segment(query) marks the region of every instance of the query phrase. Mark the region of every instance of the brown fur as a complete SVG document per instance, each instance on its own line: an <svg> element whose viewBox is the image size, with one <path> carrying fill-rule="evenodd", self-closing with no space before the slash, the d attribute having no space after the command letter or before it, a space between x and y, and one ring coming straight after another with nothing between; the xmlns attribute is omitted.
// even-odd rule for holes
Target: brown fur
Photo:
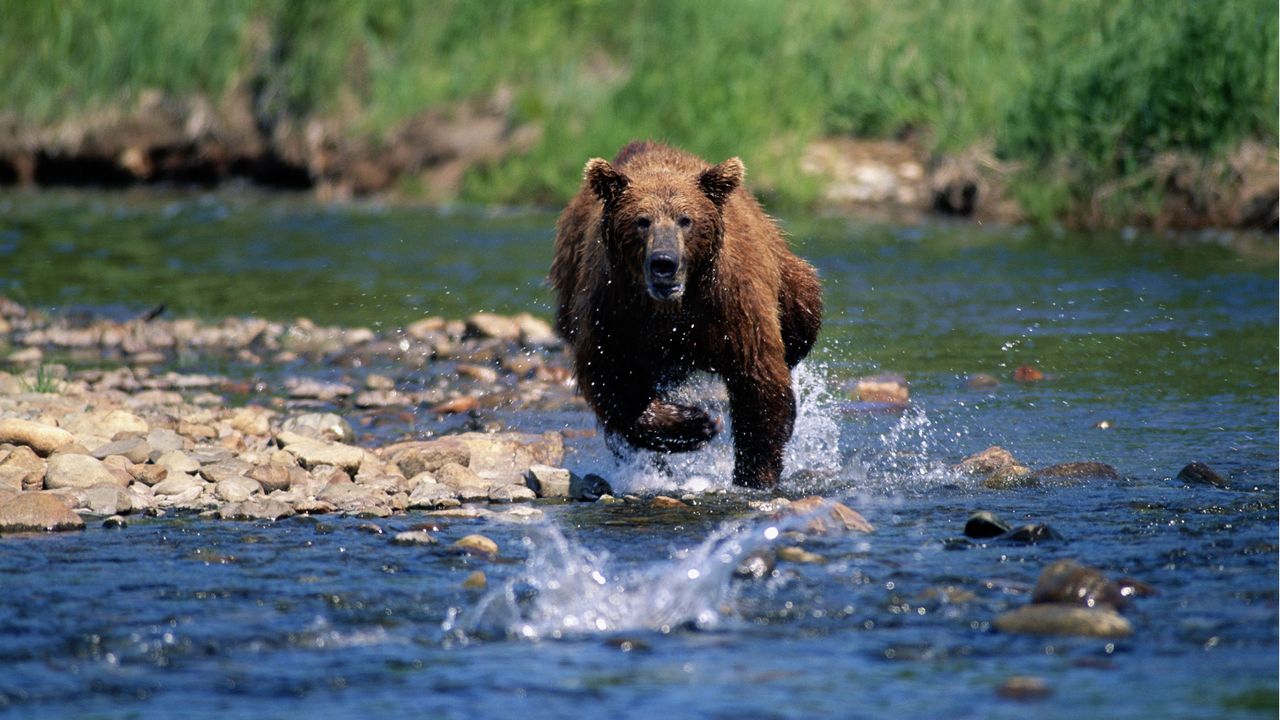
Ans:
<svg viewBox="0 0 1280 720"><path fill-rule="evenodd" d="M743 166L735 157L713 167L694 156L661 144L633 142L620 151L613 164L595 158L587 164L583 186L559 218L551 280L558 296L557 329L572 346L579 387L609 434L639 448L681 452L703 446L719 428L703 410L664 401L660 393L698 369L721 374L727 386L733 423L736 485L771 488L780 477L784 447L794 426L795 404L789 370L811 350L821 324L821 289L814 269L792 253L775 223L741 185ZM663 248L677 247L683 281L677 285L654 260ZM654 292L674 292L668 299L656 299Z"/></svg>

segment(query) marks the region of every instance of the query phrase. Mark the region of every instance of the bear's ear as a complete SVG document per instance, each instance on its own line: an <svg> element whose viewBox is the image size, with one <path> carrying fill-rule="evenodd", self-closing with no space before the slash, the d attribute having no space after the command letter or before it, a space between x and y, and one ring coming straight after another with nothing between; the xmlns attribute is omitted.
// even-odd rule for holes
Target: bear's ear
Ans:
<svg viewBox="0 0 1280 720"><path fill-rule="evenodd" d="M717 207L722 207L734 190L740 186L745 172L743 164L739 158L734 157L704 171L699 175L698 183L703 192L708 196Z"/></svg>
<svg viewBox="0 0 1280 720"><path fill-rule="evenodd" d="M626 189L630 180L623 174L615 169L609 162L601 158L592 158L586 165L584 171L584 177L597 197L605 203L610 204L617 200Z"/></svg>

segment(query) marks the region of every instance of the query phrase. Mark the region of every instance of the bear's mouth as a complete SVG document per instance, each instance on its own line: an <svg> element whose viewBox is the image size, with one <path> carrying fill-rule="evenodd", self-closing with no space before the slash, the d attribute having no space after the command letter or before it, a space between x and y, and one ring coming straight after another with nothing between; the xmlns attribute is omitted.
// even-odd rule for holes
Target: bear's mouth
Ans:
<svg viewBox="0 0 1280 720"><path fill-rule="evenodd" d="M650 280L647 284L648 293L653 299L661 301L674 301L680 299L684 292L684 283L680 282L663 283L663 282Z"/></svg>

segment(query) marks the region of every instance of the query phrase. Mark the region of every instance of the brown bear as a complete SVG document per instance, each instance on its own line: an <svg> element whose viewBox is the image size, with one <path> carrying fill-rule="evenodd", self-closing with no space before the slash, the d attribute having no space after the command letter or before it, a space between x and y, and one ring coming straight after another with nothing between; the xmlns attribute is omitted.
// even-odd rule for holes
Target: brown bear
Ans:
<svg viewBox="0 0 1280 720"><path fill-rule="evenodd" d="M622 439L634 447L667 452L697 450L715 435L719 426L701 409L668 401L662 394L696 370L720 374L728 389L735 455L734 484L750 487L773 487L781 475L784 447L792 432L796 413L790 371L811 350L822 322L821 288L814 268L791 252L777 225L741 185L745 168L737 157L713 166L686 152L653 142L631 142L610 162L597 158L586 163L583 186L558 219L550 278L558 297L556 328L572 348L579 388L602 423L609 441Z"/></svg>

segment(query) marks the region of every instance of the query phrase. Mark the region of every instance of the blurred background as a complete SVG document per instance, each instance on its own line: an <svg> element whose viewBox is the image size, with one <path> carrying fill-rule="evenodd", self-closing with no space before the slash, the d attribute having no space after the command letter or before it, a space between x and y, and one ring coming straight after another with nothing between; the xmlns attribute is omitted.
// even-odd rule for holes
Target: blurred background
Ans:
<svg viewBox="0 0 1280 720"><path fill-rule="evenodd" d="M323 200L369 195L419 202L555 206L574 192L588 156L610 156L632 137L667 140L715 161L734 154L745 158L751 184L777 212L820 209L871 215L949 214L1006 221L1058 222L1070 226L1275 228L1277 188L1277 5L1271 0L1153 3L1103 0L851 2L560 0L556 1L274 0L67 0L60 2L0 0L0 184L23 186L128 186L152 183L212 186L230 181L311 192Z"/></svg>

